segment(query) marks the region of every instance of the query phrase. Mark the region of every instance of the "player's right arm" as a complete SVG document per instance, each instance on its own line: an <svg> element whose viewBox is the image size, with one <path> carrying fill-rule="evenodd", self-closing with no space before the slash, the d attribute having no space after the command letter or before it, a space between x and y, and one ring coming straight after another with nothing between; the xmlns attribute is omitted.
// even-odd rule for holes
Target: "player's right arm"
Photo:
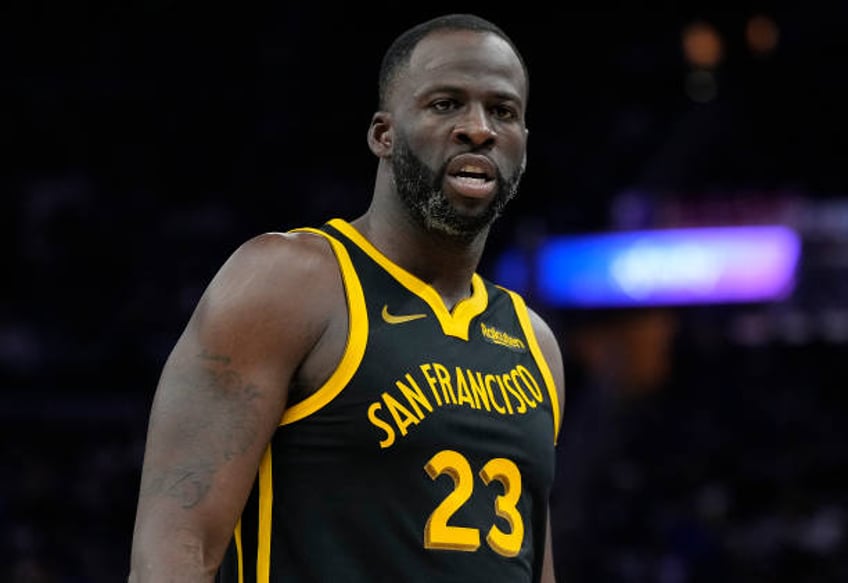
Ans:
<svg viewBox="0 0 848 583"><path fill-rule="evenodd" d="M312 234L263 235L245 243L225 263L210 283L162 370L150 414L132 547L130 582L212 582L254 481L262 455L280 420L288 398L289 387L301 365L337 315L343 287L328 244Z"/></svg>

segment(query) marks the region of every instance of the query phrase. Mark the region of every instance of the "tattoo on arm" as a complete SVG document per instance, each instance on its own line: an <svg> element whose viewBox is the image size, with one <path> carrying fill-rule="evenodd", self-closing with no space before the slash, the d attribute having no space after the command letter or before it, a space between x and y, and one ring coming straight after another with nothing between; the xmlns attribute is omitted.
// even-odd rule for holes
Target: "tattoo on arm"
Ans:
<svg viewBox="0 0 848 583"><path fill-rule="evenodd" d="M182 508L189 509L195 506L203 499L210 488L214 469L203 469L195 467L180 467L152 476L142 484L141 496L155 496L162 495L176 499Z"/></svg>
<svg viewBox="0 0 848 583"><path fill-rule="evenodd" d="M199 358L211 361L225 364L229 364L231 360L228 356L209 353L205 348L199 356Z"/></svg>
<svg viewBox="0 0 848 583"><path fill-rule="evenodd" d="M258 420L262 394L258 386L244 379L240 372L229 367L231 360L228 356L209 353L205 350L196 357L203 362L201 375L183 374L176 376L176 390L183 408L190 410L191 414L180 420L177 430L182 461L173 466L152 471L142 484L141 493L146 496L164 495L176 499L182 508L189 509L200 503L209 492L215 475L224 464L246 453L258 437Z"/></svg>

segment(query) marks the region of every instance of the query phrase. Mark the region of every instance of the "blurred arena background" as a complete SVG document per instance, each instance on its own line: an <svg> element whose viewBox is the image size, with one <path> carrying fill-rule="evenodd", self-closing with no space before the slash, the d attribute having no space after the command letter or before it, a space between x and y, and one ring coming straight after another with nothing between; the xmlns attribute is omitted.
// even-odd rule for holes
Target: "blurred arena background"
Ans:
<svg viewBox="0 0 848 583"><path fill-rule="evenodd" d="M369 199L375 163L364 136L376 101L376 73L382 52L400 29L443 11L475 11L500 23L520 46L531 70L529 165L521 195L496 226L480 272L508 274L555 326L566 356L567 399L553 502L557 570L565 583L848 582L848 396L848 27L848 3L807 2L668 5L643 3L593 8L432 4L418 9L384 1L363 5L188 6L158 1L119 3L12 3L2 8L2 165L0 349L0 580L16 583L98 583L125 580L147 413L160 368L204 287L225 257L250 235L360 214ZM575 304L543 294L535 270L541 250L557 237L738 226L780 226L795 234L801 247L781 294L734 300L711 295L679 303L650 297L644 286L674 285L674 276L701 278L706 248L656 249L651 256L628 254L642 287L627 305Z"/></svg>

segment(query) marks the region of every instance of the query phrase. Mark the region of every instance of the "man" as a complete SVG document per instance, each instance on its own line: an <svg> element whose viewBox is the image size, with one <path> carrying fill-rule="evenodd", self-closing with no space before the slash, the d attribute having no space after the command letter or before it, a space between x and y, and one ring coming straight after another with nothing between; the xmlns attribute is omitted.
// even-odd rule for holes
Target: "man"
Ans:
<svg viewBox="0 0 848 583"><path fill-rule="evenodd" d="M130 581L325 581L329 582L430 581L554 581L547 499L554 473L554 448L564 400L562 357L551 329L515 294L492 285L475 274L491 224L515 193L525 165L528 76L523 60L507 36L492 23L471 15L451 15L426 22L398 37L384 57L379 80L380 111L373 115L367 144L379 160L372 201L365 214L350 222L335 218L320 228L263 234L245 243L227 260L209 286L164 367L151 412L134 535Z"/></svg>

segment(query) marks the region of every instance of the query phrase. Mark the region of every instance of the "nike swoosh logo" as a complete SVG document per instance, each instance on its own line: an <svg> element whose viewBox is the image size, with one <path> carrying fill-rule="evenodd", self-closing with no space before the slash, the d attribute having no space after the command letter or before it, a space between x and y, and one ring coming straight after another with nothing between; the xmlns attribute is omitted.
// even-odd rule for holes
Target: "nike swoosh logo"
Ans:
<svg viewBox="0 0 848 583"><path fill-rule="evenodd" d="M427 317L427 314L421 313L405 315L394 315L389 313L387 305L384 305L381 314L384 321L390 324L399 324L408 322Z"/></svg>

